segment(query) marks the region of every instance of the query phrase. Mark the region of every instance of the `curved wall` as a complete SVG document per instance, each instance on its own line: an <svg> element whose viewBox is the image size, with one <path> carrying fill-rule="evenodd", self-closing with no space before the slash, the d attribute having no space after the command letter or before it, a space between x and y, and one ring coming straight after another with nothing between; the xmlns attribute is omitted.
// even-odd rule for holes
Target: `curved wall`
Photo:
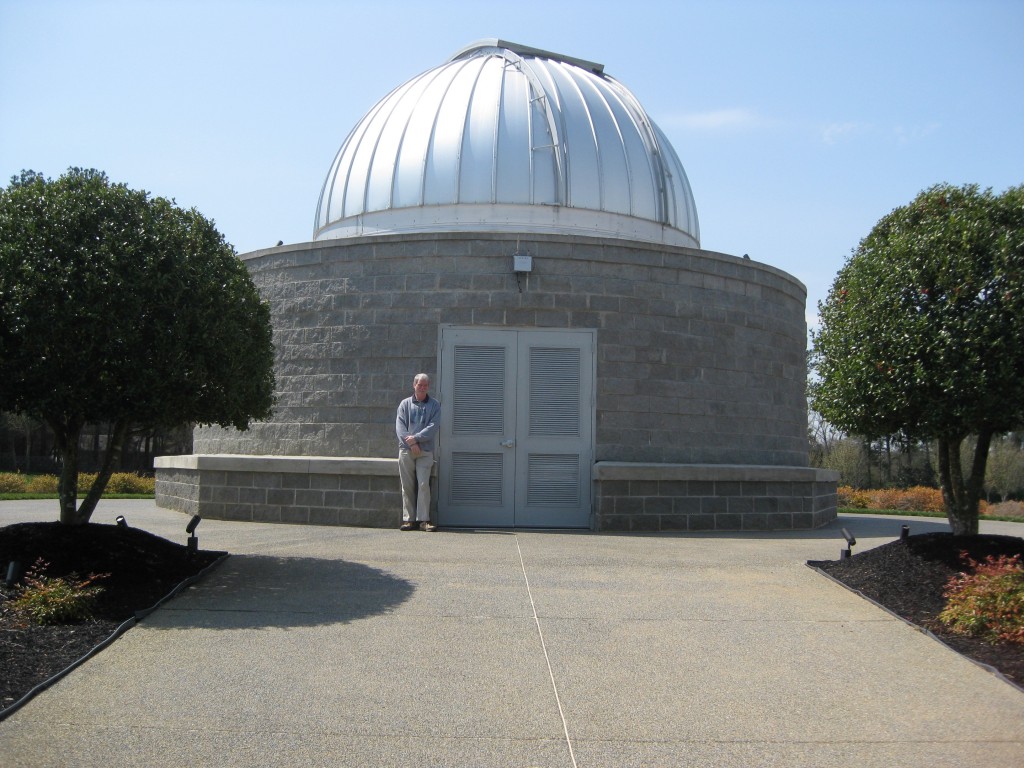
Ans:
<svg viewBox="0 0 1024 768"><path fill-rule="evenodd" d="M394 457L394 407L408 394L415 372L437 373L439 325L597 329L596 462L807 466L806 434L804 286L792 276L764 264L700 250L580 236L538 235L423 234L363 237L279 247L241 256L272 308L279 399L273 419L242 433L215 427L195 430L194 453L293 456ZM518 279L512 270L512 254L518 250L533 256L533 273Z"/></svg>

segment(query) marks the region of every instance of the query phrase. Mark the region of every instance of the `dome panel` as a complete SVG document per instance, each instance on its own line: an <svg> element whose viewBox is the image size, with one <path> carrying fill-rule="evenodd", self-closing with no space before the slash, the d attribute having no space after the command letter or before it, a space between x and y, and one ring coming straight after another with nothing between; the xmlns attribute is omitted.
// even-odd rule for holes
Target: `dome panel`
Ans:
<svg viewBox="0 0 1024 768"><path fill-rule="evenodd" d="M504 78L498 121L496 141L496 184L503 197L529 204L533 203L531 180L533 162L532 153L532 123L528 90L524 78Z"/></svg>
<svg viewBox="0 0 1024 768"><path fill-rule="evenodd" d="M496 88L500 88L502 81L501 74L487 71L504 66L501 60L494 58L482 59L482 64L478 69L473 91L466 114L466 121L459 161L459 202L470 203L493 203L494 168L497 151L496 135L501 104L501 94L492 92Z"/></svg>
<svg viewBox="0 0 1024 768"><path fill-rule="evenodd" d="M466 112L471 100L476 77L476 69L466 66L461 66L440 74L449 80L436 113L427 160L427 170L424 187L424 205L458 204L458 185L463 136L467 116Z"/></svg>
<svg viewBox="0 0 1024 768"><path fill-rule="evenodd" d="M569 73L559 66L553 66L547 69L552 76L553 86L558 96L563 134L563 154L565 161L567 184L567 195L566 202L569 206L594 210L604 210L601 205L601 190L597 138L594 133L593 118L576 84Z"/></svg>
<svg viewBox="0 0 1024 768"><path fill-rule="evenodd" d="M585 81L579 83L581 96L591 117L598 155L598 171L603 179L625 179L627 184L601 183L602 198L600 202L601 209L632 215L631 191L636 185L628 160L629 148L625 141L619 123L624 117L613 112L604 92L598 90L593 83Z"/></svg>
<svg viewBox="0 0 1024 768"><path fill-rule="evenodd" d="M472 45L447 62L408 81L379 102L350 133L335 158L320 195L313 239L325 239L374 233L457 230L574 233L700 246L696 210L683 166L665 138L626 88L605 74L601 65L495 40ZM557 212L537 210L538 206L558 208Z"/></svg>
<svg viewBox="0 0 1024 768"><path fill-rule="evenodd" d="M419 87L414 98L410 100L410 110L399 155L394 168L395 176L392 195L392 206L396 208L422 206L424 198L424 175L438 110L448 87L450 75L444 77L437 69L415 81Z"/></svg>

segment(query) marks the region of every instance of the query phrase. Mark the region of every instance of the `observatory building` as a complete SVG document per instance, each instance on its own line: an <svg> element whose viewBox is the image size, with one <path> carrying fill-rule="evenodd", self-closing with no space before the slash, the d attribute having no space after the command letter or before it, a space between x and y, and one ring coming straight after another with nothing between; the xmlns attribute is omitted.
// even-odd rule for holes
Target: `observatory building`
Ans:
<svg viewBox="0 0 1024 768"><path fill-rule="evenodd" d="M394 414L417 372L427 372L443 409L436 464L435 519L441 526L666 531L791 529L818 527L836 516L836 474L807 467L805 287L786 272L752 260L701 250L696 205L678 154L629 90L595 63L498 40L485 39L398 87L379 101L349 133L329 168L317 205L312 241L241 255L272 311L278 400L273 417L242 432L214 427L195 429L193 455L157 458L157 504L210 518L338 525L398 526L401 516Z"/></svg>

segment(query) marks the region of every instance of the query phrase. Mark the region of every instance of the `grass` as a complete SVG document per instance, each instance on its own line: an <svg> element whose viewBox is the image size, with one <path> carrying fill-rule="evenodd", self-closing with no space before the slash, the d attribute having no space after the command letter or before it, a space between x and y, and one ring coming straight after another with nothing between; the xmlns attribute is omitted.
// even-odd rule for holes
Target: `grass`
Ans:
<svg viewBox="0 0 1024 768"><path fill-rule="evenodd" d="M38 493L0 493L0 501L35 500L45 500L49 499L54 500L58 499L58 494ZM155 494L151 493L147 494L114 494L104 492L103 499L153 499ZM80 499L83 494L79 494Z"/></svg>
<svg viewBox="0 0 1024 768"><path fill-rule="evenodd" d="M57 489L59 480L54 474L27 474L7 472L0 472L0 500L58 499ZM155 479L134 473L118 472L111 475L103 494L105 498L130 498L140 499L153 498L155 491ZM95 473L79 473L78 496L84 497L97 479Z"/></svg>
<svg viewBox="0 0 1024 768"><path fill-rule="evenodd" d="M857 515L862 514L887 515L901 517L921 517L934 518L946 520L948 515L944 512L886 509L877 509L846 507L842 507L837 510L841 514ZM996 515L981 515L979 519L983 521L996 521L1024 523L1024 518L1018 516Z"/></svg>

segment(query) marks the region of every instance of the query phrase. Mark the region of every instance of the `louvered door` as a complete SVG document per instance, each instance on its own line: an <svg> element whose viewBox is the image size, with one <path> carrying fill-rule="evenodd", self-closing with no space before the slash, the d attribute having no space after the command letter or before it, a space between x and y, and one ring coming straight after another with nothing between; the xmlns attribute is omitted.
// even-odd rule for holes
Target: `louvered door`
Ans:
<svg viewBox="0 0 1024 768"><path fill-rule="evenodd" d="M441 443L439 521L447 526L512 527L588 527L590 516L590 468L592 463L593 397L593 331L531 331L471 329L444 329L442 342L441 383L444 412Z"/></svg>

